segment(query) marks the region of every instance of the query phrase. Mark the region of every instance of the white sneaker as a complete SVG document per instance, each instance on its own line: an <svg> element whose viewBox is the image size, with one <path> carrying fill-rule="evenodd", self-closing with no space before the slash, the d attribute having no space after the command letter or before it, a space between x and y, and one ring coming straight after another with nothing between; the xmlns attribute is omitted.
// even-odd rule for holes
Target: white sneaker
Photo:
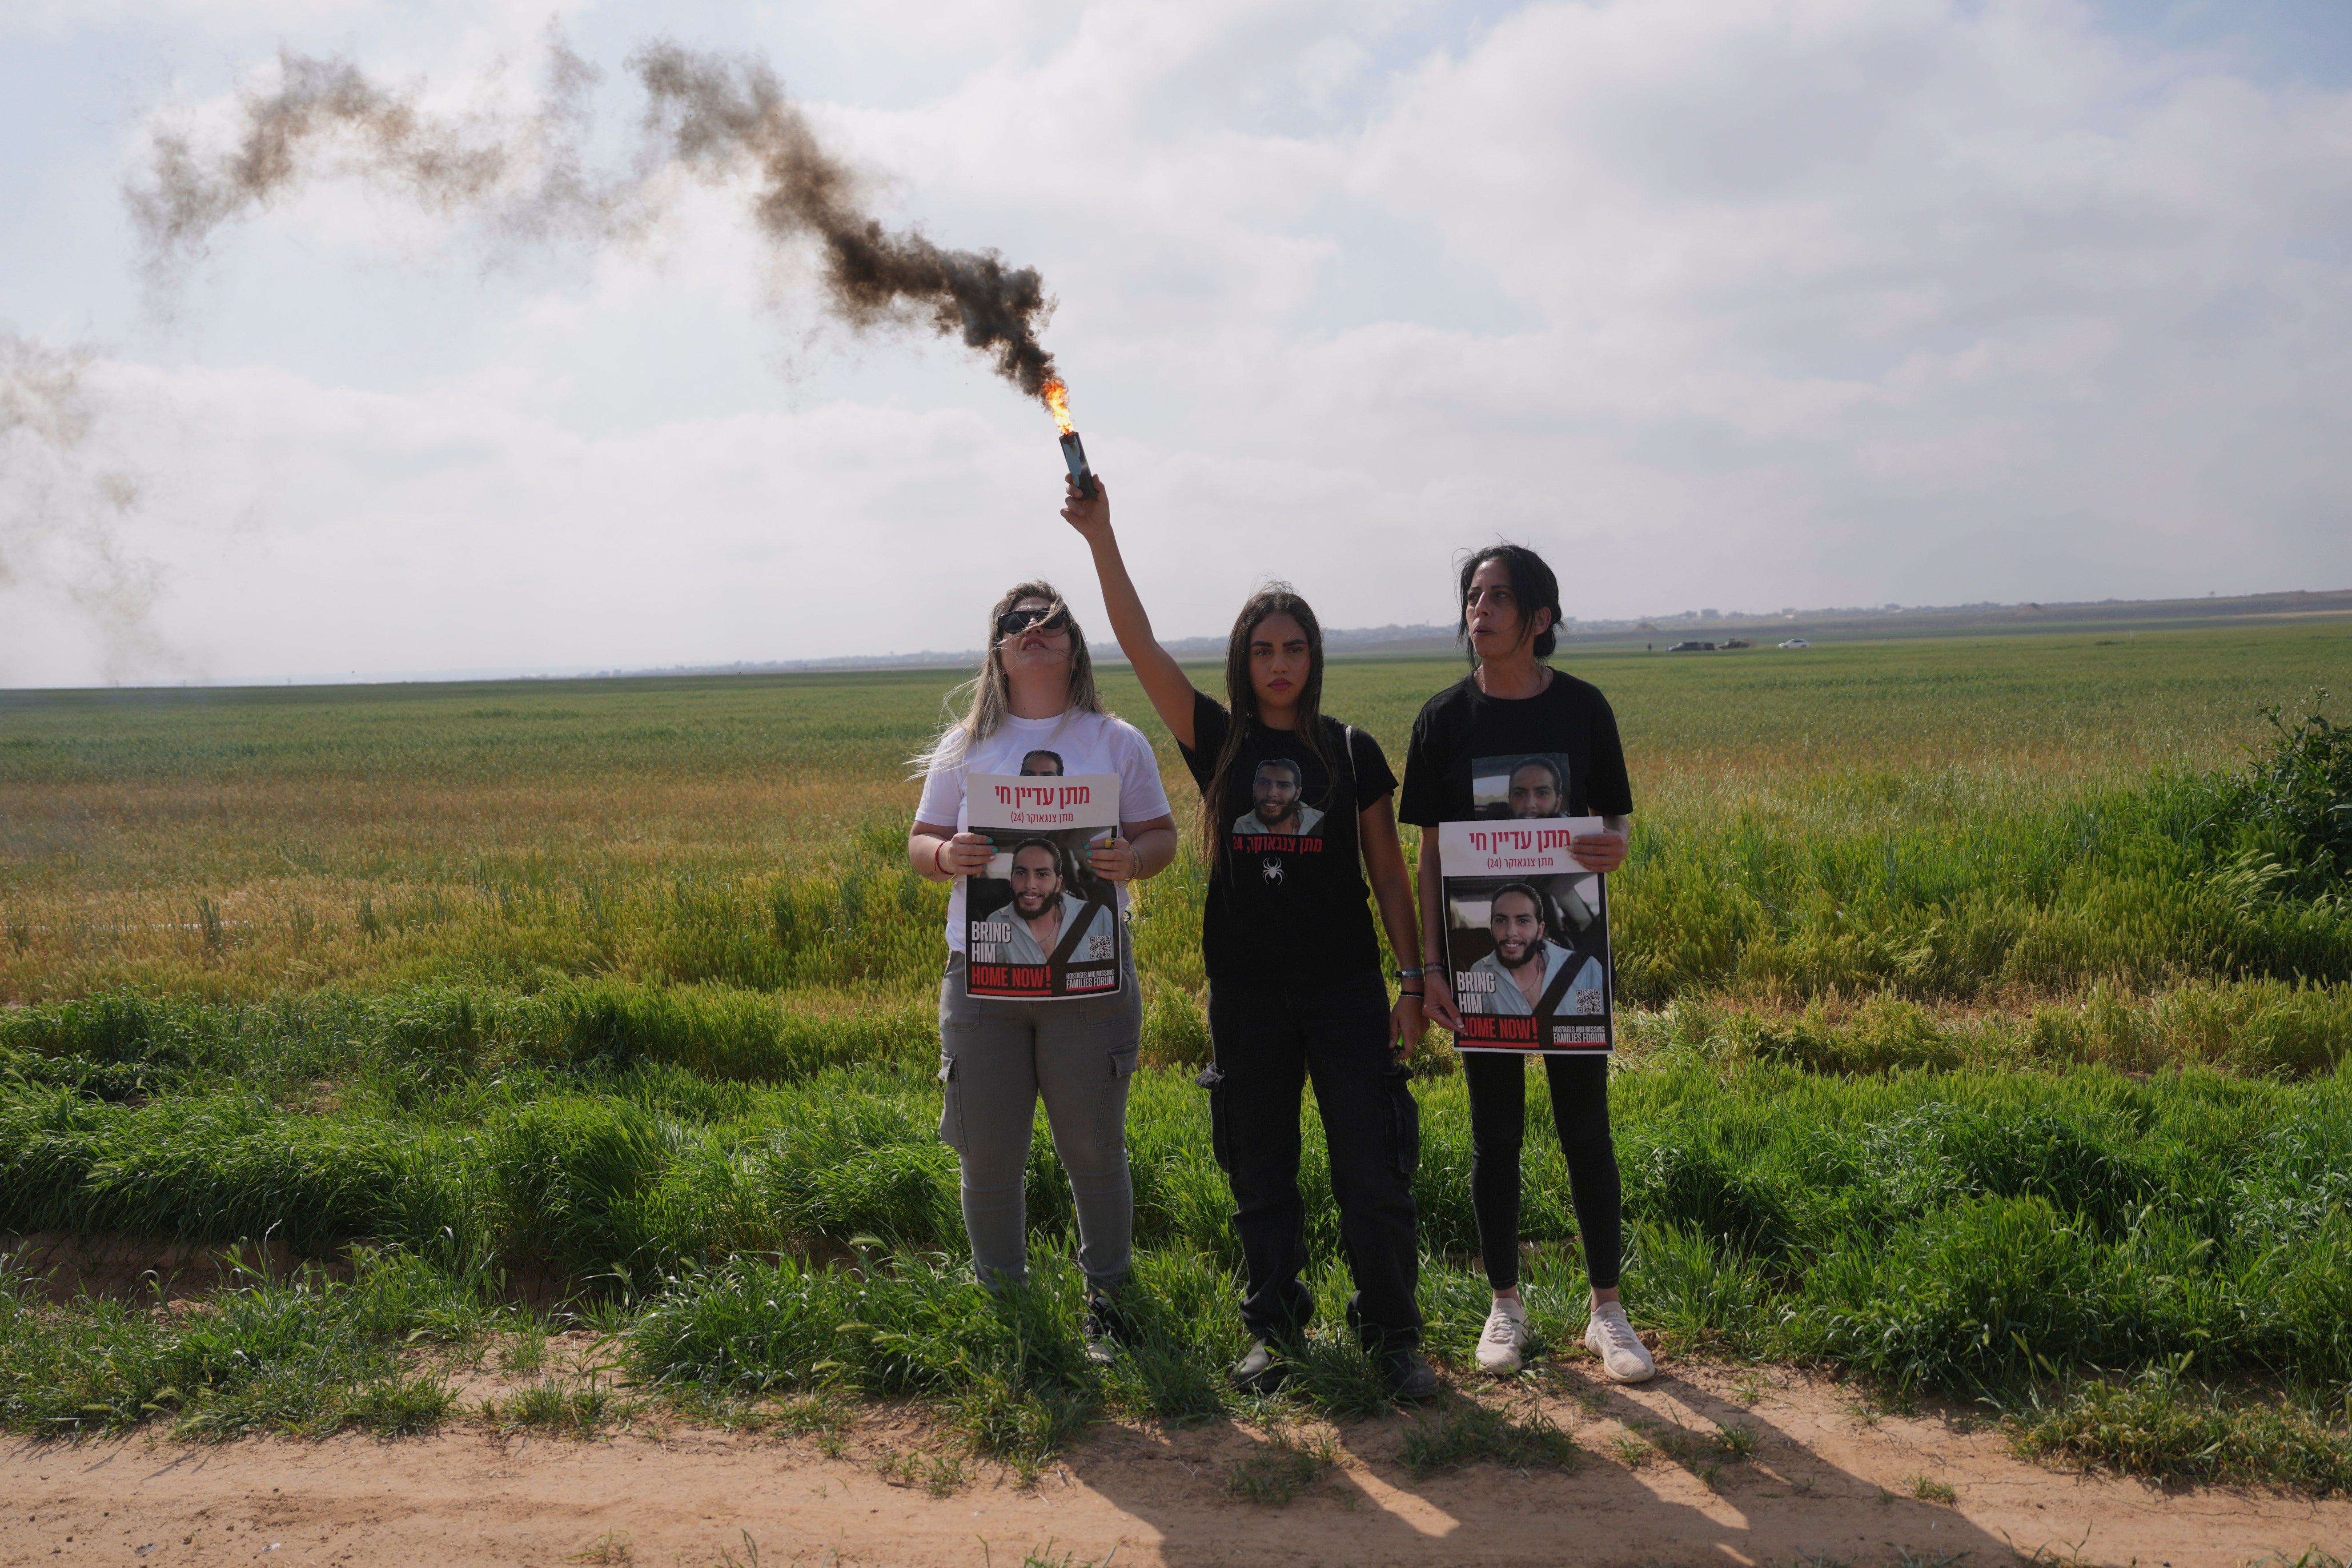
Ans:
<svg viewBox="0 0 2352 1568"><path fill-rule="evenodd" d="M1654 1363L1631 1326L1621 1302L1606 1302L1593 1308L1584 1336L1584 1343L1599 1355L1609 1376L1616 1382L1631 1384L1645 1381L1654 1375Z"/></svg>
<svg viewBox="0 0 2352 1568"><path fill-rule="evenodd" d="M1523 1305L1518 1300L1496 1300L1475 1351L1478 1363L1483 1371L1498 1376L1517 1373L1523 1363L1522 1349L1529 1338Z"/></svg>

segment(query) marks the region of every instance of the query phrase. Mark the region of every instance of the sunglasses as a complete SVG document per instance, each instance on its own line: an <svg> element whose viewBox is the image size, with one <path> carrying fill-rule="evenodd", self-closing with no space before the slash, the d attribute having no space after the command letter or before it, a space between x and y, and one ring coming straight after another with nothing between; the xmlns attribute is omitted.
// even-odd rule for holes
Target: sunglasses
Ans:
<svg viewBox="0 0 2352 1568"><path fill-rule="evenodd" d="M1012 610L1000 616L996 624L997 634L1001 637L1015 636L1034 628L1051 634L1064 631L1071 626L1071 617L1066 607L1059 607L1049 612Z"/></svg>

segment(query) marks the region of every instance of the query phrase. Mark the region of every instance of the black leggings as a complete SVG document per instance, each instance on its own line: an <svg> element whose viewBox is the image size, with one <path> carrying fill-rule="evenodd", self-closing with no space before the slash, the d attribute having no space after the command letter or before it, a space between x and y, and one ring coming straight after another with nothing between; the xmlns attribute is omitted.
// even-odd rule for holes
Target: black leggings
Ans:
<svg viewBox="0 0 2352 1568"><path fill-rule="evenodd" d="M1526 1121L1524 1058L1513 1054L1472 1051L1460 1057L1469 1093L1473 1143L1471 1190L1486 1269L1492 1289L1515 1289L1518 1278L1521 1151ZM1566 1158L1582 1251L1591 1282L1598 1289L1618 1286L1622 1254L1622 1187L1608 1117L1606 1057L1544 1057L1555 1124Z"/></svg>
<svg viewBox="0 0 2352 1568"><path fill-rule="evenodd" d="M1211 988L1208 1015L1216 1066L1208 1075L1213 1152L1230 1181L1248 1282L1242 1317L1253 1338L1295 1338L1313 1317L1315 1302L1301 1278L1308 1267L1306 1205L1299 1188L1302 1091L1310 1079L1325 1131L1332 1201L1338 1209L1341 1244L1358 1292L1346 1315L1366 1349L1405 1349L1419 1343L1417 1213L1411 1185L1420 1150L1419 1110L1406 1077L1390 1059L1387 992L1376 970L1317 984L1244 986L1215 980Z"/></svg>

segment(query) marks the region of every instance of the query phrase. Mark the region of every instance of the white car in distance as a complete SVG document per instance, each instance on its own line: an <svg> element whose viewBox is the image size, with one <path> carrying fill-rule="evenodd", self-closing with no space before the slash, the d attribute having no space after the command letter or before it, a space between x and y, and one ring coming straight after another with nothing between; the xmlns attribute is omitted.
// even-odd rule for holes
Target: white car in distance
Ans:
<svg viewBox="0 0 2352 1568"><path fill-rule="evenodd" d="M1802 638L1792 638L1780 642L1777 646L1781 648L1805 648L1810 647L1809 641Z"/></svg>

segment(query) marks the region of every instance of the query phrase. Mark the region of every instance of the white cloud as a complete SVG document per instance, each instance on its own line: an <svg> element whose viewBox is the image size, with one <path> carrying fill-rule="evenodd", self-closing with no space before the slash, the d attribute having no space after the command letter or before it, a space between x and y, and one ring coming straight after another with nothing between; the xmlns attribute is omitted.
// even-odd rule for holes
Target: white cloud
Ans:
<svg viewBox="0 0 2352 1568"><path fill-rule="evenodd" d="M590 10L594 0L12 0L0 13L0 32L58 36L110 28L157 29L184 26L213 37L242 37L276 33L332 38L379 27L435 35L435 41L446 48L451 34L543 27L551 17L568 17Z"/></svg>
<svg viewBox="0 0 2352 1568"><path fill-rule="evenodd" d="M2345 522L2352 95L2226 75L2210 57L2151 53L2053 0L1787 0L1731 7L1686 0L1532 5L1486 19L1431 5L1119 4L1087 6L798 6L762 24L805 45L841 95L813 111L876 184L887 220L1040 266L1064 302L1052 334L1164 631L1213 631L1256 576L1289 575L1336 626L1443 617L1451 551L1506 532L1553 551L1584 616L1737 605L2075 597L2352 583ZM223 243L192 362L167 357L153 384L209 430L192 476L224 509L257 503L267 534L225 570L194 551L173 564L160 624L221 671L649 663L959 646L998 581L1041 568L1081 588L1085 557L1053 514L1056 463L1043 421L950 343L851 340L813 316L803 272L761 256L734 193L698 193L646 247L468 282L409 281L366 262L446 265L446 246L384 202L341 190L288 204ZM373 20L369 59L451 90L488 58L521 59L541 18ZM5 679L79 678L89 657L0 628ZM583 21L599 36L654 31L664 14L619 6Z"/></svg>

